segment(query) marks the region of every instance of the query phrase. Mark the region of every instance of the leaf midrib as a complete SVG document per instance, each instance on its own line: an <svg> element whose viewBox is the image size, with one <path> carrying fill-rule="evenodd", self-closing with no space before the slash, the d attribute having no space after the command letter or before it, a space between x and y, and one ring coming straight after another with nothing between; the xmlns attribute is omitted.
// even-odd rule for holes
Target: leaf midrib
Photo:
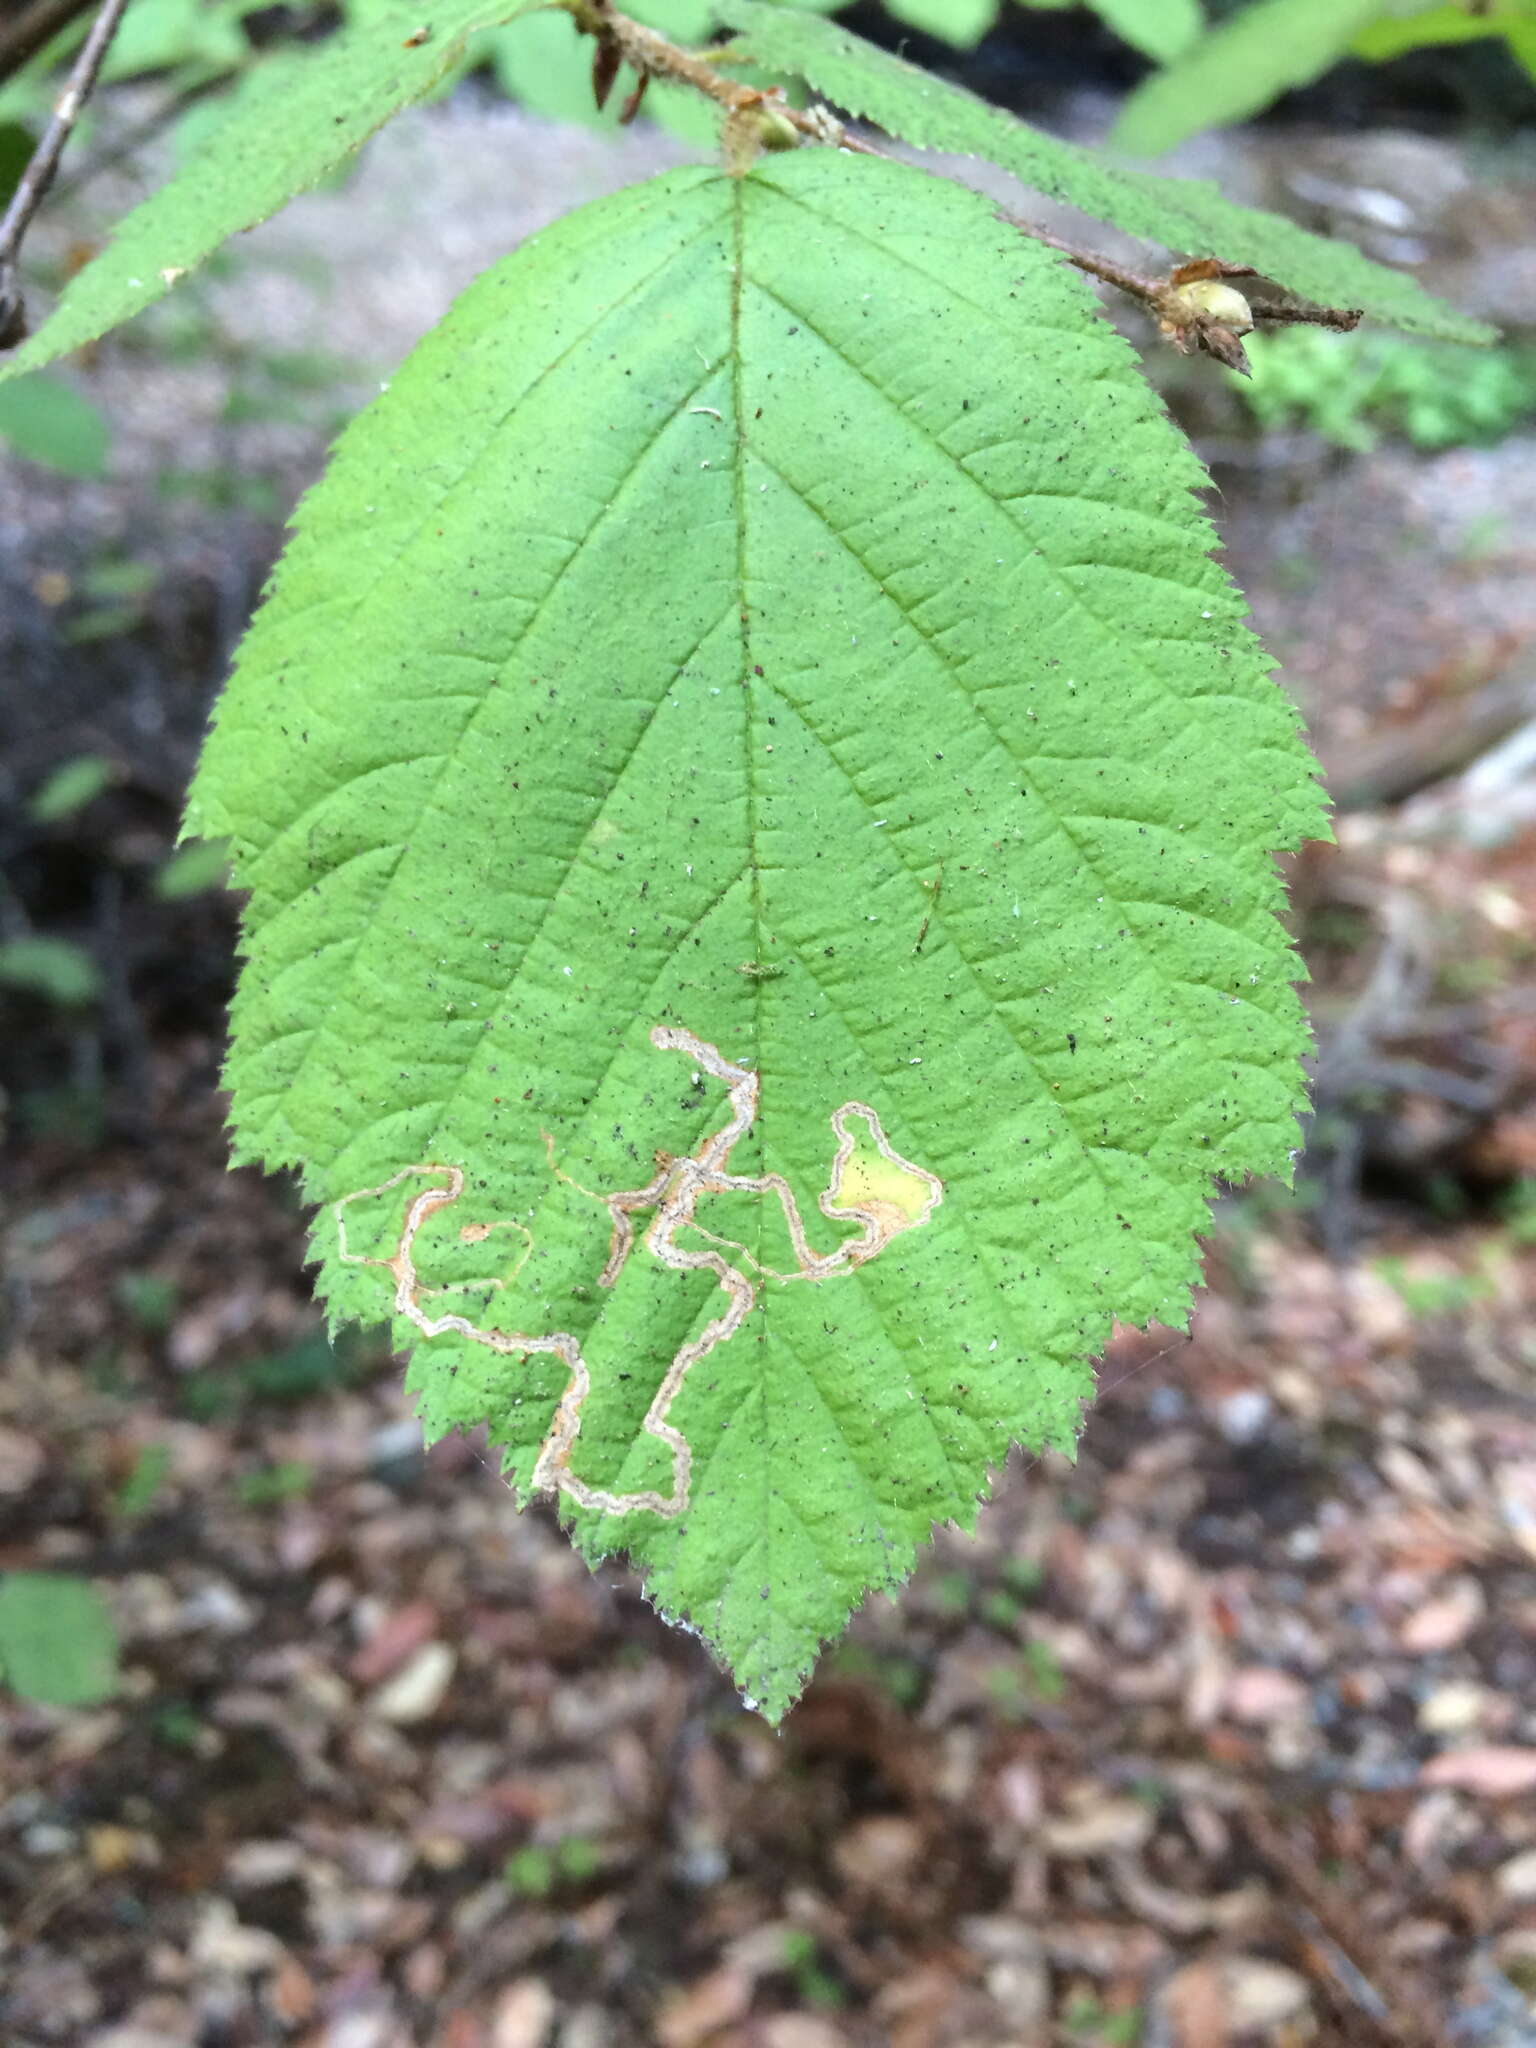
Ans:
<svg viewBox="0 0 1536 2048"><path fill-rule="evenodd" d="M438 806L446 779L459 764L465 746L497 697L500 682L486 688L424 793L412 837L402 840L373 912L373 922L357 934L354 948L331 1009L339 1009L351 990L361 957L398 885L414 836ZM594 535L612 514L649 456L687 410L688 401L704 389L716 372L712 365L643 445L612 496L601 505L578 544L550 582L507 648L506 661L511 660L583 556ZM542 930L576 866L574 855L586 842L602 815L600 809L585 829L514 970L506 978L509 987L538 931ZM614 772L615 787L647 734L667 697L662 692L651 706L629 750ZM330 1040L329 1027L318 1026L291 1079L288 1094L296 1094L317 1048ZM352 1143L363 1145L372 1126L361 1126Z"/></svg>

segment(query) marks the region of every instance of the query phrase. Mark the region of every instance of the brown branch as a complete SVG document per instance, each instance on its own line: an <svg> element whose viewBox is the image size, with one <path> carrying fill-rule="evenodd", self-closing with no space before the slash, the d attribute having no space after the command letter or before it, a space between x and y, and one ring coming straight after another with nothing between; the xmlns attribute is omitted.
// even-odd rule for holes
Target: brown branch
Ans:
<svg viewBox="0 0 1536 2048"><path fill-rule="evenodd" d="M81 15L89 11L95 0L32 0L9 25L0 28L0 83L7 81L56 35Z"/></svg>
<svg viewBox="0 0 1536 2048"><path fill-rule="evenodd" d="M730 48L704 53L685 50L615 9L610 0L561 0L580 31L593 37L598 45L593 68L594 95L601 108L623 64L634 69L641 83L626 101L624 119L631 118L647 79L655 77L695 89L725 110L725 155L734 168L743 169L760 148L782 149L806 142L880 156L885 152L855 136L826 106L790 107L780 90L751 88L721 75L715 64L736 60ZM1005 212L999 216L1017 231L1060 253L1074 266L1142 303L1175 348L1207 352L1242 374L1250 373L1240 337L1262 323L1307 323L1348 331L1360 323L1361 311L1297 303L1253 304L1228 281L1257 276L1255 268L1205 256L1177 265L1165 275L1145 275Z"/></svg>
<svg viewBox="0 0 1536 2048"><path fill-rule="evenodd" d="M601 108L620 65L628 63L642 81L655 78L694 89L720 106L726 115L728 152L745 144L747 157L758 148L780 149L795 146L798 141L815 142L859 153L881 153L854 136L823 106L804 110L790 106L780 88L754 88L720 75L715 62L741 61L739 56L727 50L699 53L682 49L657 32L623 14L607 0L560 0L581 32L593 36L598 45L593 71L594 95Z"/></svg>
<svg viewBox="0 0 1536 2048"><path fill-rule="evenodd" d="M1256 304L1253 308L1256 320L1262 324L1312 324L1346 332L1356 329L1364 317L1363 310L1296 304Z"/></svg>
<svg viewBox="0 0 1536 2048"><path fill-rule="evenodd" d="M705 57L679 48L661 35L611 7L608 0L566 0L578 30L593 37L599 45L594 66L594 96L601 107L620 66L627 62L640 77L655 77L691 87L721 106L729 114L746 112L763 104L764 92L721 77Z"/></svg>
<svg viewBox="0 0 1536 2048"><path fill-rule="evenodd" d="M1077 268L1113 286L1142 303L1150 309L1167 280L1138 273L1095 252L1079 248L1040 226L1001 212L999 218L1020 233L1066 256Z"/></svg>
<svg viewBox="0 0 1536 2048"><path fill-rule="evenodd" d="M65 145L96 82L108 48L121 21L128 0L105 0L76 61L52 118L15 191L0 226L0 350L17 346L27 332L24 304L15 268L23 239L54 178Z"/></svg>
<svg viewBox="0 0 1536 2048"><path fill-rule="evenodd" d="M1002 213L998 216L1019 232L1063 254L1074 266L1123 292L1143 306L1172 344L1186 354L1195 348L1212 355L1243 375L1250 373L1240 336L1268 324L1312 324L1343 331L1354 330L1363 318L1363 311L1297 302L1273 302L1247 297L1227 281L1261 276L1253 266L1234 264L1210 256L1179 264L1165 275L1146 275L1069 242L1036 225Z"/></svg>

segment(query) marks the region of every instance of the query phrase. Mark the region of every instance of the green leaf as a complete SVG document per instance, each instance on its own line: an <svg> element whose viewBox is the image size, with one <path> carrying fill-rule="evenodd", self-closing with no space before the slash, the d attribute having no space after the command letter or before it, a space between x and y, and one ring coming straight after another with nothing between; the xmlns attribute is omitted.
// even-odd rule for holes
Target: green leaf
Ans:
<svg viewBox="0 0 1536 2048"><path fill-rule="evenodd" d="M225 4L210 6L203 0L139 0L128 9L107 53L101 77L107 81L135 78L149 72L184 67L208 77L238 67L248 59L252 49L239 24L243 16L258 12L258 0L225 0Z"/></svg>
<svg viewBox="0 0 1536 2048"><path fill-rule="evenodd" d="M1258 0L1207 33L1173 65L1147 79L1127 100L1110 138L1114 145L1136 154L1156 155L1198 132L1235 123L1268 106L1286 91L1317 78L1347 52L1358 31L1380 11L1381 0Z"/></svg>
<svg viewBox="0 0 1536 2048"><path fill-rule="evenodd" d="M1370 261L1346 243L1318 236L1278 216L1229 203L1212 184L1136 172L1032 127L975 96L866 43L842 26L758 0L722 0L720 24L745 31L737 44L768 68L796 74L837 105L922 148L982 157L1047 195L1183 255L1209 255L1254 266L1300 295L1325 304L1360 306L1373 317L1415 332L1477 343L1494 339L1493 330L1429 296L1412 278Z"/></svg>
<svg viewBox="0 0 1536 2048"><path fill-rule="evenodd" d="M488 35L486 42L496 79L502 90L533 112L552 118L596 126L602 119L595 105L591 75L593 44L579 34L571 16L560 9L532 13L522 20ZM617 106L608 118L616 120Z"/></svg>
<svg viewBox="0 0 1536 2048"><path fill-rule="evenodd" d="M1170 63L1196 41L1205 26L1199 0L1088 0L1095 13L1126 42L1161 64Z"/></svg>
<svg viewBox="0 0 1536 2048"><path fill-rule="evenodd" d="M1536 8L1527 0L1491 0L1476 13L1449 2L1377 14L1356 32L1350 46L1352 53L1371 62L1384 62L1417 49L1506 35L1513 46L1522 33L1536 33Z"/></svg>
<svg viewBox="0 0 1536 2048"><path fill-rule="evenodd" d="M224 884L228 876L229 849L222 841L214 840L183 845L159 870L154 881L154 894L163 901L179 901Z"/></svg>
<svg viewBox="0 0 1536 2048"><path fill-rule="evenodd" d="M126 1520L136 1519L149 1513L155 1505L172 1470L173 1459L170 1445L150 1442L141 1448L127 1477L118 1488L112 1503L116 1514Z"/></svg>
<svg viewBox="0 0 1536 2048"><path fill-rule="evenodd" d="M999 0L886 0L887 10L894 19L961 49L973 49L996 23Z"/></svg>
<svg viewBox="0 0 1536 2048"><path fill-rule="evenodd" d="M0 207L7 205L21 179L36 146L36 139L27 128L12 120L0 120Z"/></svg>
<svg viewBox="0 0 1536 2048"><path fill-rule="evenodd" d="M113 776L112 763L105 756L86 754L69 759L51 772L33 796L27 808L29 817L37 824L51 824L66 818L87 805L109 785Z"/></svg>
<svg viewBox="0 0 1536 2048"><path fill-rule="evenodd" d="M105 474L111 431L99 410L67 384L49 376L24 376L0 391L0 440L20 456L66 474L84 478L98 478Z"/></svg>
<svg viewBox="0 0 1536 2048"><path fill-rule="evenodd" d="M481 278L339 442L240 655L195 782L189 829L229 836L248 902L229 1076L241 1157L302 1166L332 1315L376 1320L391 1303L428 1431L487 1422L522 1493L553 1487L587 1557L628 1550L665 1613L690 1619L773 1716L865 1590L899 1583L935 1521L967 1525L1010 1441L1069 1447L1111 1319L1183 1321L1212 1176L1287 1171L1306 1039L1269 851L1325 829L1310 764L1191 495L1205 477L1078 273L997 223L989 200L900 164L806 149L735 178L683 169L571 215Z"/></svg>
<svg viewBox="0 0 1536 2048"><path fill-rule="evenodd" d="M100 994L100 975L89 953L70 942L45 936L26 936L0 943L0 987L9 987L46 998L64 1007L84 1007L94 1002Z"/></svg>
<svg viewBox="0 0 1536 2048"><path fill-rule="evenodd" d="M65 1574L10 1572L0 1579L0 1666L7 1684L21 1697L45 1705L69 1707L94 1704L111 1696L118 1684L115 1632L109 1610L90 1582Z"/></svg>
<svg viewBox="0 0 1536 2048"><path fill-rule="evenodd" d="M424 8L419 0L398 0L317 48L283 52L255 66L232 100L227 117L191 151L170 181L126 217L105 249L68 284L54 313L31 339L0 367L0 380L37 367L102 335L158 299L231 236L269 217L295 196L331 175L395 112L426 95L460 59L473 32L521 13L533 0L438 0ZM412 40L424 24L432 29L424 42Z"/></svg>
<svg viewBox="0 0 1536 2048"><path fill-rule="evenodd" d="M1266 429L1299 424L1343 446L1365 450L1374 445L1379 427L1404 434L1418 446L1435 448L1489 443L1536 420L1536 352L1510 347L1481 352L1471 359L1453 345L1423 343L1386 333L1354 338L1298 326L1252 339L1250 378L1231 378L1240 399Z"/></svg>
<svg viewBox="0 0 1536 2048"><path fill-rule="evenodd" d="M80 578L80 589L91 598L101 600L122 600L145 597L158 586L162 571L153 564L126 557L101 559L84 571Z"/></svg>

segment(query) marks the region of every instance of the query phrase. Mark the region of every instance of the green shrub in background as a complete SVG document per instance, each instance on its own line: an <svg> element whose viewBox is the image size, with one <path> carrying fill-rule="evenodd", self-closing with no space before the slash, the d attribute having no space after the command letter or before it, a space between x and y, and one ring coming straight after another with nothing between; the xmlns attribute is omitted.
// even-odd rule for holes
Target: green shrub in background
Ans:
<svg viewBox="0 0 1536 2048"><path fill-rule="evenodd" d="M1491 443L1516 430L1536 426L1536 347L1504 347L1475 354L1383 333L1350 338L1307 328L1254 337L1249 348L1252 379L1232 377L1233 386L1258 423L1266 429L1304 428L1341 447L1362 452L1374 447L1383 434L1400 436L1425 451Z"/></svg>
<svg viewBox="0 0 1536 2048"><path fill-rule="evenodd" d="M256 54L244 24L258 16L267 39L283 26L259 0L135 0L109 55L104 77L110 82L156 75L174 99L195 98L211 84L248 70ZM894 25L923 32L962 51L976 47L1013 4L1055 12L1083 3L1128 44L1159 63L1170 63L1201 34L1204 23L1199 0L881 0ZM594 106L590 47L583 50L566 17L554 9L534 15L514 34L492 27L469 62L486 67L510 97L545 117L612 126L620 118L624 95L614 96L604 111ZM75 51L86 28L78 22L41 53L22 78L0 89L0 195L4 194L8 152L4 118L37 120L47 112L49 74ZM710 132L694 97L664 84L651 90L642 112L687 140L708 142ZM711 31L711 0L656 0L647 10L649 23L679 43L704 42ZM392 0L341 0L347 20L364 27L386 15ZM837 13L849 0L785 0L814 13ZM190 118L197 132L205 125L201 108ZM460 73L455 69L440 88L446 90Z"/></svg>
<svg viewBox="0 0 1536 2048"><path fill-rule="evenodd" d="M0 990L10 989L45 999L65 1009L88 1007L97 1001L101 992L101 974L89 953L72 942L49 936L28 934L0 943Z"/></svg>
<svg viewBox="0 0 1536 2048"><path fill-rule="evenodd" d="M1230 124L1261 111L1289 89L1311 82L1347 54L1381 62L1417 49L1501 37L1517 61L1536 78L1536 0L1252 0L1210 22L1199 0L881 0L894 25L919 31L963 51L975 48L1013 5L1054 12L1082 3L1121 39L1161 67L1126 103L1114 140L1133 154L1154 155L1201 130ZM267 39L282 26L258 0L134 0L108 59L107 81L157 75L174 100L191 99L249 69L257 56L244 24L259 16ZM594 106L590 54L558 8L534 13L513 31L492 25L469 54L444 73L437 90L448 90L466 66L487 67L510 97L545 117L612 126L623 116L624 95L613 95L603 111ZM15 81L0 89L0 196L15 144L17 118L38 120L48 109L50 72L73 52L86 30L81 22L62 35ZM649 92L642 114L695 144L709 141L708 121L695 97L662 82ZM649 23L683 45L705 41L711 26L711 0L651 0ZM341 0L348 21L364 27L384 19L394 0ZM784 0L813 13L836 14L848 0ZM188 118L200 134L207 118L200 107ZM746 68L737 75L748 81L768 76Z"/></svg>
<svg viewBox="0 0 1536 2048"><path fill-rule="evenodd" d="M1502 38L1517 63L1536 80L1536 0L1452 0L1452 4L1425 4L1419 0L1291 0L1250 0L1250 4L1196 36L1129 98L1113 131L1112 142L1135 155L1155 155L1199 132L1236 123L1264 110L1286 91L1310 83L1348 54L1380 63L1418 49L1496 37Z"/></svg>

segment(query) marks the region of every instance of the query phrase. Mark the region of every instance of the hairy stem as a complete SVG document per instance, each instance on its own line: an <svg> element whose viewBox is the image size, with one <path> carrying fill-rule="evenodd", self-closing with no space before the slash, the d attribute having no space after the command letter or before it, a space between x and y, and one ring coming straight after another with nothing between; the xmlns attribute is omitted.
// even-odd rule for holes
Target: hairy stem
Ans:
<svg viewBox="0 0 1536 2048"><path fill-rule="evenodd" d="M885 153L852 133L824 104L801 110L788 105L781 90L748 87L723 75L718 66L739 60L728 46L706 52L687 51L617 10L609 0L557 0L572 16L579 30L597 40L593 90L601 107L619 69L627 63L641 80L622 117L628 119L648 78L656 77L697 90L724 110L724 140L727 163L741 169L759 149L813 143L876 156ZM1235 330L1189 297L1186 288L1193 283L1255 275L1251 268L1200 257L1165 274L1142 274L1027 221L1001 214L1016 231L1057 251L1073 266L1132 297L1156 319L1162 333L1182 349L1197 347L1247 374L1239 335L1260 323L1304 323L1349 330L1363 317L1358 310L1294 303L1249 305L1239 300L1243 317Z"/></svg>
<svg viewBox="0 0 1536 2048"><path fill-rule="evenodd" d="M751 87L722 75L717 63L737 61L727 49L705 53L685 50L612 6L609 0L557 0L571 14L579 30L594 37L599 47L593 82L601 105L617 64L628 63L643 80L654 77L698 91L723 109L730 124L755 124L754 147L791 147L797 139L864 153L880 153L853 135L824 106L802 111L787 104L781 88Z"/></svg>
<svg viewBox="0 0 1536 2048"><path fill-rule="evenodd" d="M1151 308L1165 285L1166 280L1140 274L1095 252L1079 248L1040 226L1007 214L999 214L1000 218L1020 233L1057 251L1085 273L1113 286Z"/></svg>

